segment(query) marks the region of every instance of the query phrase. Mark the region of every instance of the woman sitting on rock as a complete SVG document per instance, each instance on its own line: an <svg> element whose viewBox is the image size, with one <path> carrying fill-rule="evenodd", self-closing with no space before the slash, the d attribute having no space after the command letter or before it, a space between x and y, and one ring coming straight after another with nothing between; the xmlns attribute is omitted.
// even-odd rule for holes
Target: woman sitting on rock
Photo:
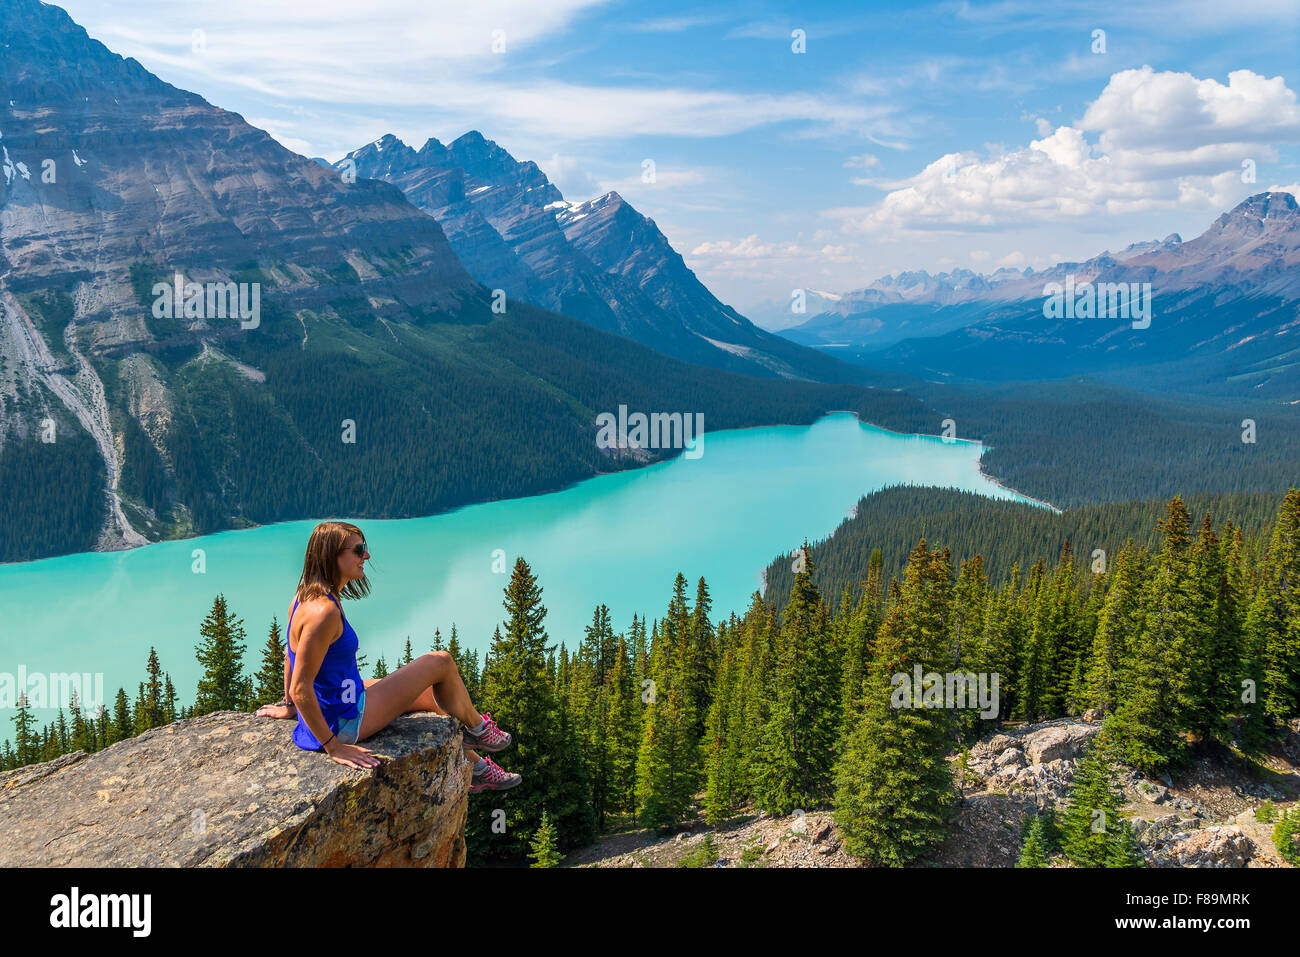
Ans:
<svg viewBox="0 0 1300 957"><path fill-rule="evenodd" d="M362 598L370 593L363 562L370 557L361 530L350 523L329 521L318 524L309 538L302 574L286 626L285 700L258 709L258 716L298 719L292 739L303 750L324 750L332 760L347 766L364 769L379 765L379 758L356 742L369 738L403 713L430 711L454 717L462 724L465 754L475 762L470 792L510 789L521 782L521 775L505 772L488 757L479 757L478 751L493 753L508 747L512 736L499 730L490 715L480 715L471 702L453 658L445 651L427 652L381 679L363 681L357 666L358 635L343 615L339 597Z"/></svg>

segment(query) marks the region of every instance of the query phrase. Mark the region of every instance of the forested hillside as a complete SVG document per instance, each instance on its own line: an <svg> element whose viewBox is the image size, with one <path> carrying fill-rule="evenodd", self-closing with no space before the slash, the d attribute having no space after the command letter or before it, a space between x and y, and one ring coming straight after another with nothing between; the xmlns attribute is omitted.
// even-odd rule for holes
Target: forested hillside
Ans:
<svg viewBox="0 0 1300 957"><path fill-rule="evenodd" d="M1080 577L1090 575L1096 549L1112 557L1131 539L1137 545L1154 549L1160 536L1156 526L1167 504L1159 499L1083 506L1060 512L1021 502L990 499L975 493L949 489L899 486L866 495L858 501L854 516L844 521L828 538L807 547L814 567L813 580L823 594L837 595L847 586L858 588L874 551L880 551L884 579L901 575L914 544L924 538L932 547L950 549L954 565L980 554L993 582L1001 584L1016 565L1025 570L1039 561L1055 561L1068 541L1078 559ZM1214 515L1217 520L1230 520L1252 540L1274 522L1277 496L1269 494L1190 495L1184 502L1193 516ZM779 605L786 603L793 583L795 552L801 543L794 543L790 554L777 557L767 566L765 598Z"/></svg>
<svg viewBox="0 0 1300 957"><path fill-rule="evenodd" d="M1300 479L1300 407L1275 401L1153 396L1081 378L1052 383L1025 383L996 387L956 387L911 380L900 383L906 392L922 400L897 426L878 421L863 409L863 419L904 431L942 435L948 419L955 437L978 440L991 447L982 457L982 470L1005 485L1061 508L1089 503L1210 493L1253 492L1279 494Z"/></svg>
<svg viewBox="0 0 1300 957"><path fill-rule="evenodd" d="M815 558L796 573L789 599L780 607L755 594L748 609L715 614L704 578L691 593L679 572L664 616L616 633L611 610L598 603L584 635L572 643L548 634L541 587L524 558L518 559L505 593L504 617L483 660L451 638L450 650L477 705L517 735L507 761L528 785L472 803L466 834L472 858L521 861L529 851L544 859L592 840L603 825L633 818L648 826L673 825L701 799L709 822L723 821L745 806L775 814L831 806L848 852L872 864L899 865L920 859L944 836L956 803L949 753L1009 719L1035 721L1097 709L1108 715L1100 737L1101 751L1148 774L1176 766L1215 740L1249 755L1261 753L1300 709L1300 492L1292 489L1265 528L1249 534L1221 513L1198 521L1181 498L1170 501L1147 536L1110 554L1104 568L1084 570L1072 547L1027 568L988 563L981 554L955 563L951 549L917 541L899 577L887 577L880 552L853 570L853 584L830 596L817 586ZM284 647L277 623L272 622L256 677L245 675L243 625L219 595L202 627L198 657L204 668L192 707L177 708L175 691L153 654L134 701L120 689L112 712L89 718L77 711L38 731L23 701L15 716L15 742L0 749L4 769L47 760L74 748L94 750L160 723L221 708L253 708L282 694ZM967 697L945 700L943 680L899 704L898 675L998 677L991 709ZM1116 824L1093 851L1131 862L1131 836ZM1098 528L1126 530L1148 505L1094 521ZM1238 498L1220 504L1245 516L1247 527L1258 527L1258 501ZM1094 760L1078 786L1106 791L1102 764ZM1016 523L1022 505L1000 515Z"/></svg>

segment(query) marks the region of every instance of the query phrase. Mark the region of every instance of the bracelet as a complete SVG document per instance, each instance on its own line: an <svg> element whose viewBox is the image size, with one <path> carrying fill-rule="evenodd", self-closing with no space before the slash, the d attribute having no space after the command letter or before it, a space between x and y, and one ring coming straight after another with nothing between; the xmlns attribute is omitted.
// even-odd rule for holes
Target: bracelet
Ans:
<svg viewBox="0 0 1300 957"><path fill-rule="evenodd" d="M331 737L321 744L321 749L324 750L325 746L332 740L337 736L335 732Z"/></svg>

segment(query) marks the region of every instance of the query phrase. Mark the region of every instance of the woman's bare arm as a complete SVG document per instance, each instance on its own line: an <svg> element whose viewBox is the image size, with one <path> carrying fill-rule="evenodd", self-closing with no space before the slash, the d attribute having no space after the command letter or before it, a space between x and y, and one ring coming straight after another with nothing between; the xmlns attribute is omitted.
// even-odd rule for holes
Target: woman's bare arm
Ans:
<svg viewBox="0 0 1300 957"><path fill-rule="evenodd" d="M290 697L291 668L288 647L286 642L283 684L284 692L284 700L288 705L296 710Z"/></svg>
<svg viewBox="0 0 1300 957"><path fill-rule="evenodd" d="M288 648L286 643L283 680L284 696L281 702L263 705L256 711L256 715L282 719L289 719L296 718L297 714L296 706L290 696L291 670Z"/></svg>

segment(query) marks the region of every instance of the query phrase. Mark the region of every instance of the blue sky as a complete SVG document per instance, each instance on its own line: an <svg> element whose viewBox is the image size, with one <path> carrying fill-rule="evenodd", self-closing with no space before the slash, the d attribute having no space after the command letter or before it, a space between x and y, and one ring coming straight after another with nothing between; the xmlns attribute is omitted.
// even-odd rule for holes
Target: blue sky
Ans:
<svg viewBox="0 0 1300 957"><path fill-rule="evenodd" d="M473 4L402 0L222 0L68 0L60 4L94 36L167 80L236 112L299 152L333 158L391 131L413 145L478 129L522 159L535 159L572 201L615 189L654 220L718 297L746 311L764 300L786 301L794 287L844 292L896 270L1040 266L1178 232L1189 239L1247 194L1300 182L1300 5L1291 0L1088 3L1033 2L648 4L589 0L483 0ZM805 53L793 50L795 30L804 31ZM654 160L654 182L642 177L646 159ZM1246 162L1253 163L1255 182L1242 182Z"/></svg>

